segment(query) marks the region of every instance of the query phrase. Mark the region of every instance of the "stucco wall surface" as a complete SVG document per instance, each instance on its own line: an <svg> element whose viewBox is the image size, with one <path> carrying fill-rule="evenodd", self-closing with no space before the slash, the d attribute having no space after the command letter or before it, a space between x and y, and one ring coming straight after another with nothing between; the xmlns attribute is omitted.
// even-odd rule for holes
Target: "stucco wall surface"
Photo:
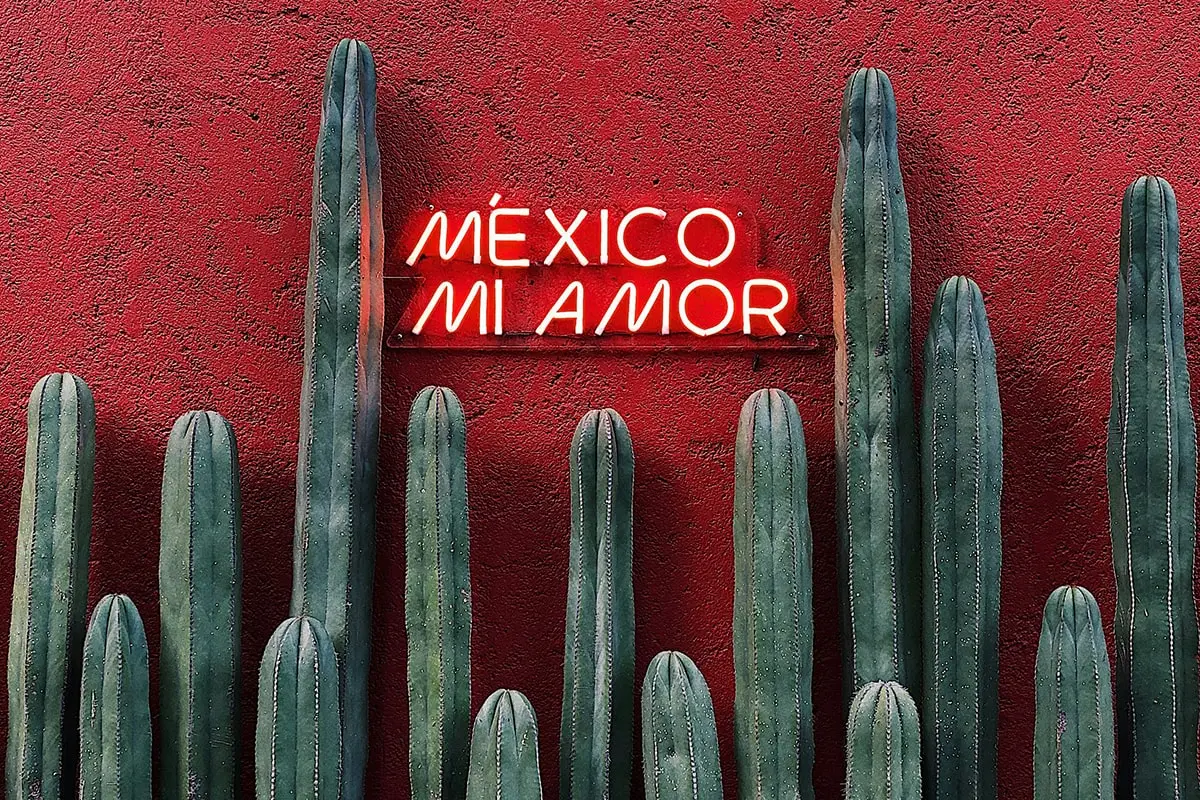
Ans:
<svg viewBox="0 0 1200 800"><path fill-rule="evenodd" d="M1005 432L1004 563L1001 657L1001 797L1031 797L1032 676L1042 602L1055 585L1075 580L1093 588L1109 621L1114 611L1104 472L1120 195L1129 180L1149 170L1170 178L1179 195L1188 335L1199 337L1200 161L1200 14L1192 3L940 2L767 2L634 0L197 3L6 3L0 18L0 598L11 581L28 392L40 374L65 367L86 377L96 394L99 432L90 593L129 592L157 641L157 535L161 460L172 419L189 408L218 408L237 428L242 459L245 547L244 695L252 698L258 659L273 628L287 614L311 172L322 74L329 48L346 34L368 40L379 64L379 128L388 232L431 202L482 207L494 190L539 207L596 207L606 199L702 197L734 189L754 207L764 262L793 270L814 331L830 333L829 221L843 80L860 63L886 68L898 94L900 149L913 232L914 353L919 353L933 293L943 277L964 272L984 286L998 353ZM815 549L817 796L840 792L842 734L832 469L832 350L807 354L562 354L389 352L385 365L370 783L375 798L407 797L403 606L403 433L414 392L430 382L452 386L467 408L475 625L475 704L501 685L526 691L540 715L546 796L555 798L568 535L567 449L576 419L591 406L613 405L627 418L637 451L635 559L638 673L661 648L688 651L710 679L730 797L732 793L731 524L734 434L739 404L756 387L782 386L798 401L807 430ZM249 743L254 712L247 702L244 729ZM389 270L405 255L389 247Z"/></svg>

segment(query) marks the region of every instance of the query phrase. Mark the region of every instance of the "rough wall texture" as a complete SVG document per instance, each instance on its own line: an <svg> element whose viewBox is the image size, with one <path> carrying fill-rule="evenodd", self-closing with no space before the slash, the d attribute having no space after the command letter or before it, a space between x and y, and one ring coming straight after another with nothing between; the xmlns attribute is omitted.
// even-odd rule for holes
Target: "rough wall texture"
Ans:
<svg viewBox="0 0 1200 800"><path fill-rule="evenodd" d="M861 62L888 69L900 103L900 145L913 228L916 353L938 281L962 271L985 287L997 349L1005 420L1004 568L1001 657L1001 797L1030 797L1034 659L1041 603L1056 584L1079 580L1094 589L1109 620L1114 609L1103 471L1120 193L1131 177L1152 170L1172 179L1180 201L1189 335L1197 337L1200 194L1200 12L1183 0L1157 7L1121 0L1070 11L1068 2L915 3L574 0L288 3L256 0L233 3L8 3L0 20L0 525L0 597L11 581L27 393L42 372L67 367L87 377L96 395L99 423L91 594L131 593L157 641L156 560L160 466L171 420L187 408L219 408L239 431L245 512L246 697L264 643L287 610L312 152L324 58L339 36L356 35L372 44L380 69L379 123L389 230L432 197L482 203L496 189L569 208L609 197L702 195L733 186L755 204L765 260L797 270L805 309L817 330L829 331L828 222L842 81ZM568 523L566 454L575 420L589 407L611 403L627 418L637 449L636 565L639 671L664 647L690 652L711 682L729 788L732 792L731 522L734 432L740 401L758 386L779 385L795 396L807 425L816 566L818 796L837 796L842 761L832 494L832 355L560 355L391 353L386 364L370 784L378 797L407 797L402 582L404 424L414 392L431 381L454 387L468 411L474 571L476 704L499 685L525 690L540 713L547 794L554 798ZM0 601L0 630L7 630L8 601Z"/></svg>

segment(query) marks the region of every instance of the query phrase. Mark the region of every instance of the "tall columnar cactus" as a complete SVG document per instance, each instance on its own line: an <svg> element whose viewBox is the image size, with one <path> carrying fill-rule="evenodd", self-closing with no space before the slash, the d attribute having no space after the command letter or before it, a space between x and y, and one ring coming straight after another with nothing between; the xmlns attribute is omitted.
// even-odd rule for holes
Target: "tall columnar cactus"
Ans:
<svg viewBox="0 0 1200 800"><path fill-rule="evenodd" d="M152 797L151 760L151 727L149 701L149 661L147 641L142 621L134 603L126 595L107 595L97 604L87 631L83 652L83 670L80 709L80 765L79 800L148 800Z"/></svg>
<svg viewBox="0 0 1200 800"><path fill-rule="evenodd" d="M1200 694L1197 684L1197 625L1193 581L1195 539L1196 441L1183 329L1183 300L1180 281L1178 216L1174 192L1164 179L1150 177L1137 179L1125 192L1122 215L1120 267L1117 290L1117 328L1108 441L1108 486L1117 598L1115 636L1117 645L1118 797L1192 800L1200 795L1197 783L1197 729Z"/></svg>
<svg viewBox="0 0 1200 800"><path fill-rule="evenodd" d="M29 399L24 474L19 513L8 658L7 800L56 800L74 794L73 778L77 756L76 738L81 649L85 626L95 444L95 412L91 392L81 378L65 373L46 376L37 383Z"/></svg>
<svg viewBox="0 0 1200 800"><path fill-rule="evenodd" d="M570 477L572 510L560 755L560 795L563 800L624 800L630 794L634 703L634 605L632 583L632 508L634 461L631 440L625 423L615 411L609 409L587 413L577 427L571 447Z"/></svg>
<svg viewBox="0 0 1200 800"><path fill-rule="evenodd" d="M895 682L872 682L863 686L852 701L848 724L845 793L846 800L918 800L922 797L921 736L916 705L906 690Z"/></svg>
<svg viewBox="0 0 1200 800"><path fill-rule="evenodd" d="M413 403L408 430L408 474L406 512L406 587L405 614L408 643L408 684L410 719L409 767L413 796L419 800L459 800L465 791L470 745L471 707L470 651L471 611L464 413L458 399L450 389L426 387Z"/></svg>
<svg viewBox="0 0 1200 800"><path fill-rule="evenodd" d="M319 618L333 639L339 658L341 708L343 712L343 800L361 800L366 762L368 719L367 684L369 663L380 396L380 368L383 331L383 229L379 152L375 134L376 78L373 59L365 43L345 39L334 48L328 63L315 161L297 478L296 523L292 615Z"/></svg>
<svg viewBox="0 0 1200 800"><path fill-rule="evenodd" d="M896 106L891 84L880 69L861 69L848 80L843 100L840 131L840 152L831 224L831 256L835 304L835 456L837 506L842 568L845 687L849 693L872 680L898 680L919 697L921 630L921 578L917 444L911 384L910 325L911 244L897 148Z"/></svg>
<svg viewBox="0 0 1200 800"><path fill-rule="evenodd" d="M181 416L174 425L167 446L163 478L159 576L161 633L160 665L160 692L161 800L227 800L235 795L239 746L239 699L242 559L241 550L240 489L236 442L230 424L216 412L192 411Z"/></svg>
<svg viewBox="0 0 1200 800"><path fill-rule="evenodd" d="M925 379L922 414L922 482L924 498L925 678L923 739L929 794L936 800L991 800L997 797L998 663L1001 552L1000 511L1002 472L1001 416L994 349L981 293L974 281L958 276L944 282L936 297L925 347Z"/></svg>
<svg viewBox="0 0 1200 800"><path fill-rule="evenodd" d="M722 788L716 727L711 698L706 681L692 660L681 652L662 652L651 661L642 686L642 746L645 795L648 800L722 800Z"/></svg>
<svg viewBox="0 0 1200 800"><path fill-rule="evenodd" d="M1063 586L1053 592L1046 603L1036 665L1036 716L1034 742L1034 800L1113 800L1115 752L1111 677L1100 612L1093 595L1081 586Z"/></svg>
<svg viewBox="0 0 1200 800"><path fill-rule="evenodd" d="M476 718L471 740L469 774L465 796L467 800L541 800L542 794L539 765L537 720L533 709L526 697L518 691L498 690L487 699Z"/></svg>
<svg viewBox="0 0 1200 800"><path fill-rule="evenodd" d="M305 617L288 619L277 628L266 647L260 666L255 752L256 795L259 800L338 800L341 751L337 665L333 642L319 621Z"/></svg>
<svg viewBox="0 0 1200 800"><path fill-rule="evenodd" d="M794 402L783 392L774 389L755 392L743 404L737 437L734 512L734 657L736 688L734 720L739 796L745 800L767 800L778 797L812 799L814 741L811 693L813 642L811 554L812 541L807 504L807 462L802 424Z"/></svg>

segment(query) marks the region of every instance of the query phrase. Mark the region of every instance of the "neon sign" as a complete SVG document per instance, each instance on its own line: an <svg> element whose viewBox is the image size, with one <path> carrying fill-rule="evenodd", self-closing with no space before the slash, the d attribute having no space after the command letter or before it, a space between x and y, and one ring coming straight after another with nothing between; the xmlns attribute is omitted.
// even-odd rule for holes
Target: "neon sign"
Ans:
<svg viewBox="0 0 1200 800"><path fill-rule="evenodd" d="M736 207L704 202L681 208L649 202L621 208L609 203L599 207L543 208L504 204L501 193L494 193L483 210L446 210L432 207L415 217L401 235L402 264L390 276L389 290L399 298L387 342L394 347L578 349L584 347L650 348L706 346L807 349L806 324L798 311L792 275L758 262L758 231L750 215Z"/></svg>

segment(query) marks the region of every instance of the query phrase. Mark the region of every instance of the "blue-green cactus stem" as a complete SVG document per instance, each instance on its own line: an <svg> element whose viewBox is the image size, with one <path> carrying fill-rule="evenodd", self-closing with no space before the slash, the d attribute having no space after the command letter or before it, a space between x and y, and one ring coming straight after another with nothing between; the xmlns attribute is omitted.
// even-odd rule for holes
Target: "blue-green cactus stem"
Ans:
<svg viewBox="0 0 1200 800"><path fill-rule="evenodd" d="M1117 302L1117 323L1108 442L1108 487L1117 599L1115 620L1118 754L1117 796L1125 800L1194 800L1200 796L1197 774L1197 731L1200 702L1197 667L1197 624L1193 577L1195 544L1196 440L1183 328L1184 308L1179 265L1179 221L1174 191L1162 178L1143 177L1127 188L1123 203Z"/></svg>
<svg viewBox="0 0 1200 800"><path fill-rule="evenodd" d="M739 795L746 800L769 800L776 797L813 799L814 730L811 691L813 651L812 586L812 538L807 505L807 463L803 427L794 402L780 390L758 390L745 401L740 416L735 458L734 541L734 611L733 648L735 679L734 726Z"/></svg>
<svg viewBox="0 0 1200 800"><path fill-rule="evenodd" d="M836 508L841 548L844 687L850 695L867 681L899 681L919 699L921 672L921 573L917 442L913 400L910 337L911 298L910 293L911 243L897 144L895 97L888 77L879 69L860 69L847 81L841 114L840 150L831 225L835 348L835 464Z"/></svg>
<svg viewBox="0 0 1200 800"><path fill-rule="evenodd" d="M408 427L408 470L406 508L406 550L405 615L408 646L408 687L410 726L409 767L413 797L419 800L455 800L465 793L470 743L471 711L470 635L471 631L470 557L466 478L466 438L464 412L455 394L448 389L428 387L419 394L413 404Z"/></svg>
<svg viewBox="0 0 1200 800"><path fill-rule="evenodd" d="M376 75L373 57L364 42L345 38L335 47L328 60L314 169L309 267L305 307L305 336L297 476L292 614L320 619L338 650L343 727L343 800L363 800L369 720L368 691L380 402L381 351L384 321L382 196L379 149L376 137Z"/></svg>
<svg viewBox="0 0 1200 800"><path fill-rule="evenodd" d="M632 581L632 509L634 462L631 439L624 421L614 410L588 412L577 427L571 447L570 477L572 510L560 751L560 797L564 800L626 800L631 792L634 702L634 605Z"/></svg>
<svg viewBox="0 0 1200 800"><path fill-rule="evenodd" d="M28 406L24 473L17 529L16 558L8 650L8 727L6 783L8 800L59 800L75 793L74 777L78 755L76 735L82 648L86 623L88 571L95 451L95 409L91 392L83 380L67 372L44 376L33 389Z"/></svg>

